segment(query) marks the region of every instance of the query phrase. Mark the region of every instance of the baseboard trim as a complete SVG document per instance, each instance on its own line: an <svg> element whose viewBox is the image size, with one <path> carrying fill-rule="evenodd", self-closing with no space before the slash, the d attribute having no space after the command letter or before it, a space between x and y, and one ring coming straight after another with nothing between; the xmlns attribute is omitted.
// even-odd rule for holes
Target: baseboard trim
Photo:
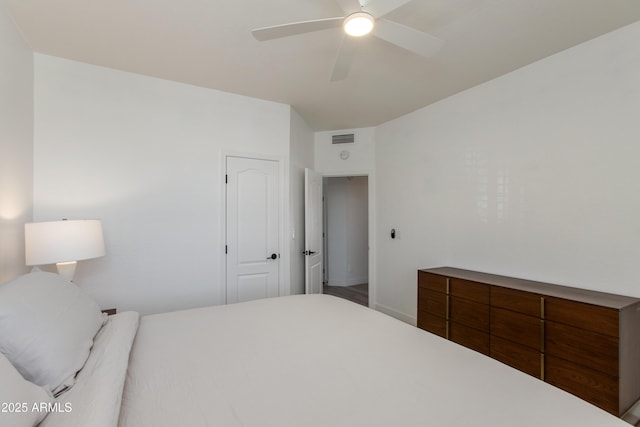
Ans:
<svg viewBox="0 0 640 427"><path fill-rule="evenodd" d="M405 313L400 312L387 306L378 303L374 303L374 309L411 325L416 326L417 324L417 320L416 318Z"/></svg>

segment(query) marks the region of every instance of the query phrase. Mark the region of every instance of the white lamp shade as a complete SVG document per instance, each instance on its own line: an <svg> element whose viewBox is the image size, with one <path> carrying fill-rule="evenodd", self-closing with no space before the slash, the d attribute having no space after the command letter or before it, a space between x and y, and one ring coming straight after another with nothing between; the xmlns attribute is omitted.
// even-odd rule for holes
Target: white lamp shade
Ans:
<svg viewBox="0 0 640 427"><path fill-rule="evenodd" d="M62 220L57 221L29 223L25 224L25 249L26 265L32 266L83 260L104 256L105 252L101 220Z"/></svg>

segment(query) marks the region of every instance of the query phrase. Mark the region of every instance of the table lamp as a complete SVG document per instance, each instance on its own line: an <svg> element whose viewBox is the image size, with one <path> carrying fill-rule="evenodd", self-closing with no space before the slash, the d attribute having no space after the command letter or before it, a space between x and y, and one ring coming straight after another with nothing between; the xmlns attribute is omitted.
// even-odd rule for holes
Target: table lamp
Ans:
<svg viewBox="0 0 640 427"><path fill-rule="evenodd" d="M61 220L57 221L25 223L25 251L26 265L31 266L51 264L55 263L59 274L72 282L78 261L100 257L105 255L101 220Z"/></svg>

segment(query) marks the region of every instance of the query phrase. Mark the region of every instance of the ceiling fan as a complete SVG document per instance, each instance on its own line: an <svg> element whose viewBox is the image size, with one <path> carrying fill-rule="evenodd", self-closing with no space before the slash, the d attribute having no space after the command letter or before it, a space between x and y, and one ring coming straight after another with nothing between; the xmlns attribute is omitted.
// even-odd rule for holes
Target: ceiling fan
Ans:
<svg viewBox="0 0 640 427"><path fill-rule="evenodd" d="M330 81L338 81L346 78L356 50L356 39L370 34L402 48L422 56L429 57L433 56L444 44L443 40L418 30L397 23L384 18L388 13L413 0L336 0L343 10L346 16L305 21L261 28L252 31L253 36L259 41L263 41L280 38L342 26L345 33L337 54Z"/></svg>

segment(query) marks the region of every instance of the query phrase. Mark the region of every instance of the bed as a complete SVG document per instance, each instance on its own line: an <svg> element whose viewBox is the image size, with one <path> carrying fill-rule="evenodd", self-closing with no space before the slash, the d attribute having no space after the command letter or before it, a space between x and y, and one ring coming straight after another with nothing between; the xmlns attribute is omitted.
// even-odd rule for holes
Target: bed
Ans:
<svg viewBox="0 0 640 427"><path fill-rule="evenodd" d="M567 393L489 358L368 308L328 295L299 295L145 316L132 312L123 312L104 319L92 341L90 351L72 386L53 399L53 408L39 424L44 427L251 426L501 426L623 427L629 424ZM0 323L4 317L0 302Z"/></svg>

